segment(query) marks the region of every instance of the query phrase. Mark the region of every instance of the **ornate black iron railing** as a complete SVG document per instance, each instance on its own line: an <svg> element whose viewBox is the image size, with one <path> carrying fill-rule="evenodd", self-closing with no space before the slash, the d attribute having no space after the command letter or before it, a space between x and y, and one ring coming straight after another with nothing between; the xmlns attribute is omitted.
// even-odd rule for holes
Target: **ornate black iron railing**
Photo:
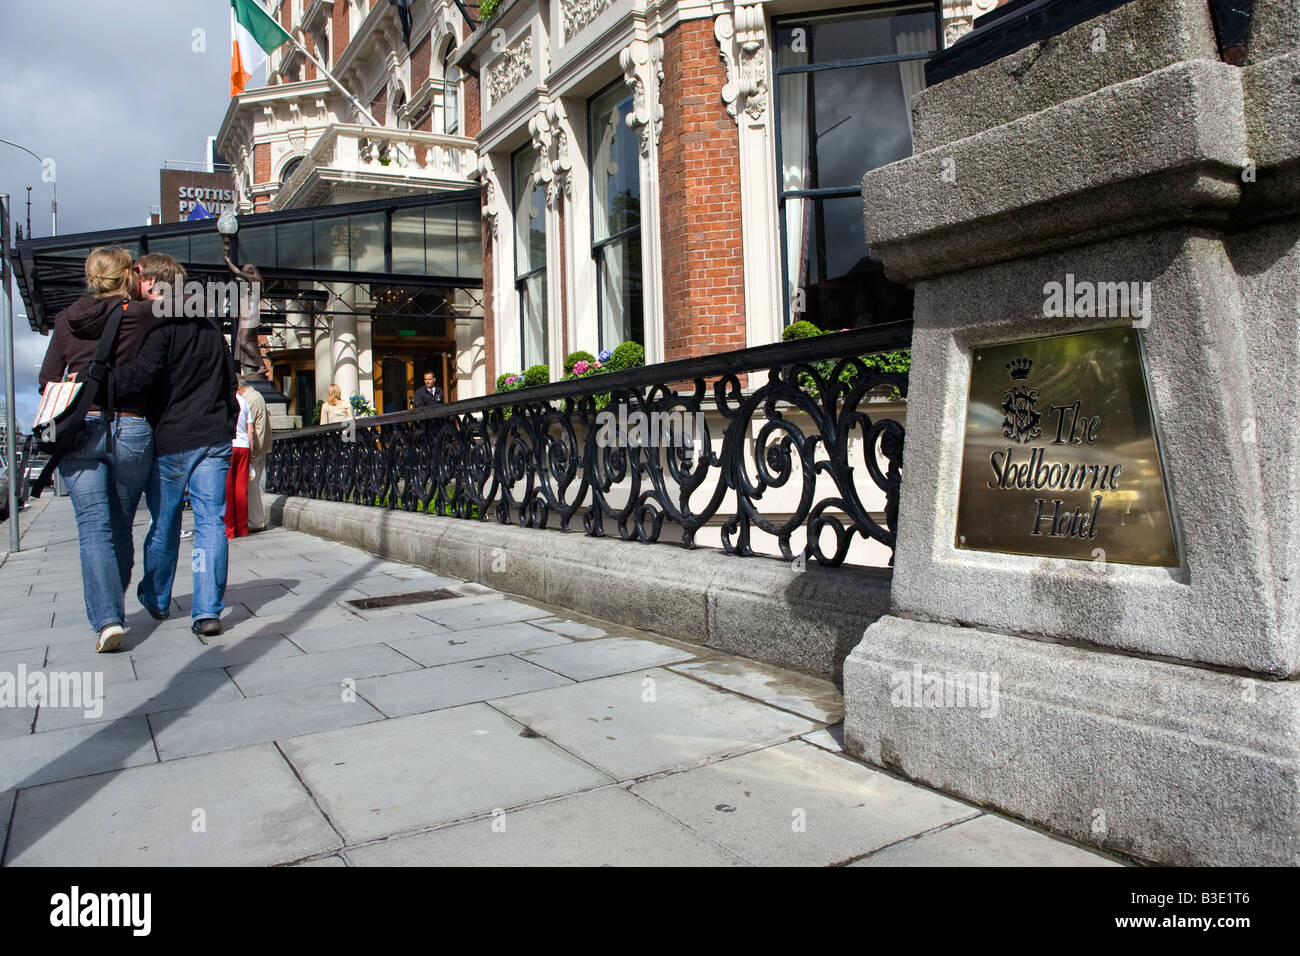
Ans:
<svg viewBox="0 0 1300 956"><path fill-rule="evenodd" d="M871 414L871 399L885 390L907 396L907 375L871 370L860 356L909 347L912 323L903 322L555 383L423 409L277 433L267 468L268 491L540 528L554 518L562 531L578 519L587 536L605 536L611 527L625 540L659 541L665 522L679 524L683 547L694 548L698 531L714 518L721 520L721 544L728 554L754 555L750 532L756 529L774 536L785 559L793 560L792 535L804 531L802 553L827 566L841 565L856 534L894 548L905 427L898 420ZM850 458L855 445L884 506L873 513L864 503ZM797 502L778 519L763 515L763 496L788 485L798 488ZM768 381L742 387L741 374L757 380L765 370ZM833 550L821 548L827 530L835 540Z"/></svg>

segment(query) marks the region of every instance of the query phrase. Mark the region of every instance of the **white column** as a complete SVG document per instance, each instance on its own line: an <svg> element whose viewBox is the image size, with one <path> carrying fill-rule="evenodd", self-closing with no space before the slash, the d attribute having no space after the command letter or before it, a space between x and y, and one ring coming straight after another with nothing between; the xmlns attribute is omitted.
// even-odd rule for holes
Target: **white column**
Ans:
<svg viewBox="0 0 1300 956"><path fill-rule="evenodd" d="M735 5L733 14L722 13L715 21L715 33L729 78L721 93L729 114L737 120L741 198L741 223L745 296L747 345L751 347L780 341L783 323L782 285L775 169L775 140L772 131L773 112L769 107L769 72L766 52L770 49L762 5Z"/></svg>
<svg viewBox="0 0 1300 956"><path fill-rule="evenodd" d="M663 344L662 249L660 227L658 161L657 149L662 123L663 109L658 95L662 77L663 40L657 37L648 41L636 39L619 54L625 80L634 91L634 110L628 118L628 125L640 134L640 157L642 268L646 364L653 364L663 361Z"/></svg>
<svg viewBox="0 0 1300 956"><path fill-rule="evenodd" d="M356 321L356 332L358 363L359 392L374 407L374 360L372 330L372 319L359 317Z"/></svg>
<svg viewBox="0 0 1300 956"><path fill-rule="evenodd" d="M457 318L455 322L455 365L458 400L486 395L486 355L483 322L482 318Z"/></svg>
<svg viewBox="0 0 1300 956"><path fill-rule="evenodd" d="M313 337L316 401L327 399L329 385L333 383L334 373L334 365L332 347L332 339L328 319L318 319ZM304 423L309 425L312 409L299 409L304 418Z"/></svg>

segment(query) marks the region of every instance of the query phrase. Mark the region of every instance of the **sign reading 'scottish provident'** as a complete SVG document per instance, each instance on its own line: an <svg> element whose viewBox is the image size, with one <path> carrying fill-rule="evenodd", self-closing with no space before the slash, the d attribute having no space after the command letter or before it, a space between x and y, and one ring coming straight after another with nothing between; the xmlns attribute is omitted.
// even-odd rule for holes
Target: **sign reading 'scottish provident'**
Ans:
<svg viewBox="0 0 1300 956"><path fill-rule="evenodd" d="M1179 559L1136 329L1127 328L1038 339L974 349L956 530L957 548L1142 565L1177 566Z"/></svg>

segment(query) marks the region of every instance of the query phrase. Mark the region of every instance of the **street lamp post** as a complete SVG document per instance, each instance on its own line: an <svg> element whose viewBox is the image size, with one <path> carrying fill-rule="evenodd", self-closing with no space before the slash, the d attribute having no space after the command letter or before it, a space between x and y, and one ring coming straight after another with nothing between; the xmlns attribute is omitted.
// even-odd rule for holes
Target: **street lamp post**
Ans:
<svg viewBox="0 0 1300 956"><path fill-rule="evenodd" d="M8 476L7 487L10 552L20 551L20 540L17 490L19 482L16 457L17 431L14 377L13 320L10 284L9 241L9 229L10 199L6 193L0 196L0 288L0 298L3 302L3 324L5 351L6 409L4 426L6 430L5 450Z"/></svg>
<svg viewBox="0 0 1300 956"><path fill-rule="evenodd" d="M57 185L56 176L49 180L52 187L51 214L51 236L57 236ZM0 142L22 150L32 156L45 167L46 160L29 148L21 144L1 138Z"/></svg>

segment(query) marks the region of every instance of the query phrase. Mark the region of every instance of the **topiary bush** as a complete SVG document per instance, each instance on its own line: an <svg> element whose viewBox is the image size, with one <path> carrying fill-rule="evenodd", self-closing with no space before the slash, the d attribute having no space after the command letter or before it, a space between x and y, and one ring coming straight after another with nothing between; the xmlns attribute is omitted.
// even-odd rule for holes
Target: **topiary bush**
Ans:
<svg viewBox="0 0 1300 956"><path fill-rule="evenodd" d="M478 12L480 22L484 22L492 18L495 14L500 4L500 0L480 0Z"/></svg>
<svg viewBox="0 0 1300 956"><path fill-rule="evenodd" d="M806 320L802 320L791 324L784 331L782 335L782 340L785 341L814 337L818 336L822 334L822 330L812 323Z"/></svg>
<svg viewBox="0 0 1300 956"><path fill-rule="evenodd" d="M608 362L604 363L604 369L611 373L645 365L645 350L641 345L635 342L629 341L621 344L614 349Z"/></svg>
<svg viewBox="0 0 1300 956"><path fill-rule="evenodd" d="M564 360L564 370L566 377L572 374L574 370L574 366L580 361L584 361L590 365L596 363L596 357L589 352L582 350L577 350L570 353Z"/></svg>
<svg viewBox="0 0 1300 956"><path fill-rule="evenodd" d="M526 386L535 386L549 383L550 379L550 374L548 366L542 364L538 364L528 368L523 374L523 384Z"/></svg>

